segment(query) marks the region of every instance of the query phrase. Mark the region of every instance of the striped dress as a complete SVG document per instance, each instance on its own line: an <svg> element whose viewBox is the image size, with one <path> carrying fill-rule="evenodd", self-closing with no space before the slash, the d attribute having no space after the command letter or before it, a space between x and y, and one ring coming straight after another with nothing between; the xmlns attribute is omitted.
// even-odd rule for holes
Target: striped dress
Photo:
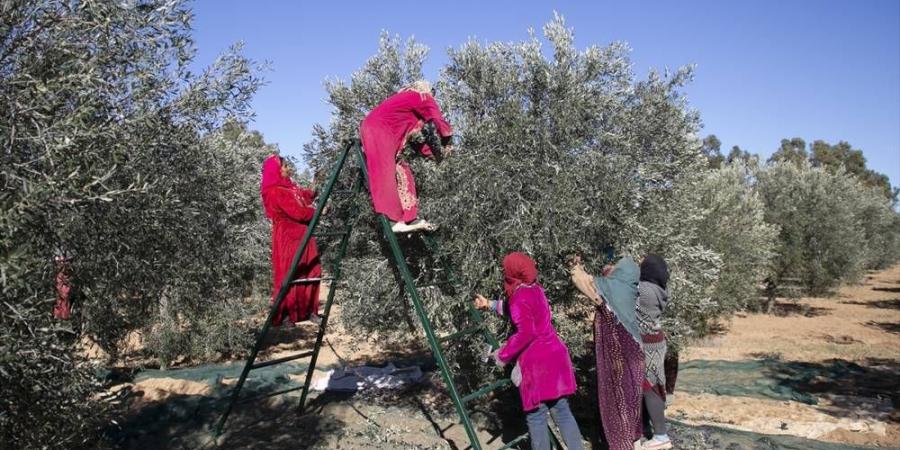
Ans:
<svg viewBox="0 0 900 450"><path fill-rule="evenodd" d="M655 391L664 401L666 396L666 380L664 364L667 348L665 335L662 329L661 318L669 299L668 292L656 284L648 281L640 281L638 288L637 317L643 345L645 377L642 389Z"/></svg>

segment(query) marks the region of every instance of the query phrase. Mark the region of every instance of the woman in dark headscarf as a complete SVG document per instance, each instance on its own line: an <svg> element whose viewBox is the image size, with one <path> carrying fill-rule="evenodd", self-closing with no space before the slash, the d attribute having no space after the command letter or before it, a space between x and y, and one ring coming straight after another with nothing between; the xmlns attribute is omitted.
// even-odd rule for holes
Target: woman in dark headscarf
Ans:
<svg viewBox="0 0 900 450"><path fill-rule="evenodd" d="M661 319L669 300L667 288L669 273L666 262L658 255L648 253L642 261L640 267L640 281L638 287L637 319L643 345L645 374L643 385L643 396L653 429L654 437L643 444L643 449L668 449L673 447L667 434L665 417L666 379L664 364L667 348L665 335L662 328Z"/></svg>
<svg viewBox="0 0 900 450"><path fill-rule="evenodd" d="M624 257L613 267L605 268L602 276L594 277L586 273L577 258L571 270L572 279L576 287L595 303L594 335L597 370L598 404L600 411L602 429L610 450L632 450L641 436L641 389L643 377L643 353L640 342L640 335L636 315L636 304L639 276L639 268L631 257Z"/></svg>

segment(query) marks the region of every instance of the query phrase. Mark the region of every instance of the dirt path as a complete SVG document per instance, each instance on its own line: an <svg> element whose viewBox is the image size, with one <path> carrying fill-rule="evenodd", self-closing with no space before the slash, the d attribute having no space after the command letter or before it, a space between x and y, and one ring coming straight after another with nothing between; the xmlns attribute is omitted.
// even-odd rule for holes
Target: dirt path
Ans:
<svg viewBox="0 0 900 450"><path fill-rule="evenodd" d="M679 392L673 401L672 414L690 424L711 424L767 434L787 434L830 442L900 448L900 415L896 409L900 387L900 266L885 271L869 274L861 285L843 287L834 298L808 298L779 302L779 315L747 314L734 318L723 333L704 340L682 354L683 368L679 383L686 381L689 392ZM715 364L726 373L713 382L697 381L705 372L698 371L691 379L690 366L703 364L708 370L710 361L723 361ZM780 398L771 392L791 389L811 395L814 402ZM731 380L746 378L743 386L730 386ZM764 361L758 367L745 364L753 361ZM754 368L757 373L748 375L747 371Z"/></svg>

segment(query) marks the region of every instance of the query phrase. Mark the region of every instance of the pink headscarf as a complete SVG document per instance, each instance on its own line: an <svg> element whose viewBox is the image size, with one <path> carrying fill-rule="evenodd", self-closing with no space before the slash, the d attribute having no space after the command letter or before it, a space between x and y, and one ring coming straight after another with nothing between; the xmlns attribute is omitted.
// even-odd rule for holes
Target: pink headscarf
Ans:
<svg viewBox="0 0 900 450"><path fill-rule="evenodd" d="M262 170L262 178L260 191L261 196L265 196L268 191L274 187L283 187L292 188L293 184L291 180L282 176L281 171L281 158L277 155L272 155L265 160Z"/></svg>

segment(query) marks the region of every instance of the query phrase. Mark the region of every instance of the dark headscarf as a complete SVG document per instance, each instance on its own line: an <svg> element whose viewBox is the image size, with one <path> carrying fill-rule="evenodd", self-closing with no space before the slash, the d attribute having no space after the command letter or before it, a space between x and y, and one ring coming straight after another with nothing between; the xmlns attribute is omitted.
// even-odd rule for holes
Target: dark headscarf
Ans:
<svg viewBox="0 0 900 450"><path fill-rule="evenodd" d="M640 281L645 281L653 283L665 290L669 279L669 271L665 260L660 256L653 254L647 254L641 263L640 268Z"/></svg>
<svg viewBox="0 0 900 450"><path fill-rule="evenodd" d="M509 300L518 286L522 284L532 284L536 282L538 274L534 260L524 253L518 252L514 252L507 255L502 262L504 273L504 289Z"/></svg>

